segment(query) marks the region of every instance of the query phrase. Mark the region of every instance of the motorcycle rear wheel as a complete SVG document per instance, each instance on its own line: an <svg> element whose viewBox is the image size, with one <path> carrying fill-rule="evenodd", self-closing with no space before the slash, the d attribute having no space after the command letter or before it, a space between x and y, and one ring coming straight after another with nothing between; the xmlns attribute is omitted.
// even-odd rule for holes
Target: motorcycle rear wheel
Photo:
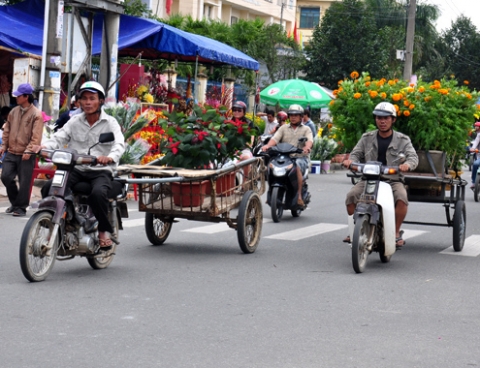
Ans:
<svg viewBox="0 0 480 368"><path fill-rule="evenodd" d="M364 272L366 265L369 252L367 249L369 238L371 234L371 226L369 222L369 215L360 215L357 219L355 225L352 242L352 261L353 267L356 273L360 273Z"/></svg>
<svg viewBox="0 0 480 368"><path fill-rule="evenodd" d="M94 269L105 269L110 265L113 260L115 253L117 245L113 243L112 249L106 252L104 257L88 257L87 260L90 266ZM119 239L119 218L118 220L119 213L114 214L109 210L109 219L111 224L114 224L113 229L114 231L112 235L115 239ZM113 214L118 217L115 219L111 218Z"/></svg>
<svg viewBox="0 0 480 368"><path fill-rule="evenodd" d="M272 191L271 198L271 212L272 220L276 223L280 222L281 217L282 219L283 211L283 203L284 191L282 188L278 187L274 187Z"/></svg>
<svg viewBox="0 0 480 368"><path fill-rule="evenodd" d="M23 231L20 243L20 251L19 255L21 270L26 279L32 282L37 282L44 281L51 271L55 262L59 241L59 235L57 234L56 240L52 250L47 249L49 241L54 229L54 225L52 222L53 213L46 211L41 211L33 214L27 223Z"/></svg>
<svg viewBox="0 0 480 368"><path fill-rule="evenodd" d="M474 186L474 198L475 202L478 202L480 197L479 195L480 193L480 174L479 176L477 172L477 174Z"/></svg>

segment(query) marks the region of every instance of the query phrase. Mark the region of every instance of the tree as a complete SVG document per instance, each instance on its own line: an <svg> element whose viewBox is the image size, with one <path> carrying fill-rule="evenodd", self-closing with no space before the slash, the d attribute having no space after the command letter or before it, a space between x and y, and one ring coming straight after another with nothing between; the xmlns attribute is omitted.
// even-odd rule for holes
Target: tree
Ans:
<svg viewBox="0 0 480 368"><path fill-rule="evenodd" d="M480 36L475 27L469 18L461 16L452 25L451 29L447 30L441 38L445 47L446 61L450 71L454 74L457 80L461 81L468 80L470 88L480 89L480 76L478 72L480 65Z"/></svg>
<svg viewBox="0 0 480 368"><path fill-rule="evenodd" d="M368 71L372 77L381 77L386 73L389 49L385 45L384 38L378 33L373 12L369 9L365 3L359 0L342 0L344 1L332 4L325 14L319 27L314 30L312 41L306 52L309 60L306 65L305 70L308 80L324 83L328 87L334 89L337 85L338 80L347 77L353 70L362 71Z"/></svg>

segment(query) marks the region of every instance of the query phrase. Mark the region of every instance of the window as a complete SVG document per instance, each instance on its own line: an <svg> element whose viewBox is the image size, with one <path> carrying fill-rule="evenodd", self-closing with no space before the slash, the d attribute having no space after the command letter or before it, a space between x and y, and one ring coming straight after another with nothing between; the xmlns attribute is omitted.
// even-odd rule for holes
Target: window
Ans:
<svg viewBox="0 0 480 368"><path fill-rule="evenodd" d="M238 17L232 16L231 17L231 25L238 23Z"/></svg>
<svg viewBox="0 0 480 368"><path fill-rule="evenodd" d="M316 27L319 23L320 13L320 8L300 8L300 28L312 29Z"/></svg>
<svg viewBox="0 0 480 368"><path fill-rule="evenodd" d="M212 19L213 13L213 6L206 4L204 6L204 19Z"/></svg>

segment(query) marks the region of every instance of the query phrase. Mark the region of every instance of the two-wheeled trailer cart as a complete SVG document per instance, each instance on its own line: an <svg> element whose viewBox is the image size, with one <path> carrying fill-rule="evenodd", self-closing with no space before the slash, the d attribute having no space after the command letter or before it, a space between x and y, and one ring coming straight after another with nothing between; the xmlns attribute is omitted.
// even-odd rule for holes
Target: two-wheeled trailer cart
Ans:
<svg viewBox="0 0 480 368"><path fill-rule="evenodd" d="M468 182L458 176L444 175L438 175L431 173L405 172L403 175L408 195L408 201L414 202L441 203L445 209L446 223L419 222L417 221L403 221L408 224L438 226L453 227L453 249L457 252L461 251L464 245L466 232L466 217L465 194L465 189Z"/></svg>
<svg viewBox="0 0 480 368"><path fill-rule="evenodd" d="M260 197L265 191L265 180L263 160L259 158L252 158L247 160L227 165L221 169L205 170L194 170L178 168L169 168L152 165L143 166L137 165L127 165L119 168L122 174L132 174L133 178L125 180L129 183L138 185L139 191L139 211L145 212L145 229L148 240L154 245L162 245L168 237L175 219L180 218L197 221L218 222L226 222L229 227L237 230L237 235L240 248L245 253L253 253L257 248L260 238L263 220L263 211ZM238 208L237 218L230 217L230 212Z"/></svg>

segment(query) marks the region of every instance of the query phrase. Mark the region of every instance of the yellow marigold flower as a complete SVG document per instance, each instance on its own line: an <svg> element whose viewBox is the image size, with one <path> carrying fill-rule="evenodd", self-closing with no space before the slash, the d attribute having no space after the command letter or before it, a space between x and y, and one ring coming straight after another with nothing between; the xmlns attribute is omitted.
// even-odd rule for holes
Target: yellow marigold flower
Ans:
<svg viewBox="0 0 480 368"><path fill-rule="evenodd" d="M408 100L404 100L403 104L405 104L403 105L407 107L411 104L410 103Z"/></svg>
<svg viewBox="0 0 480 368"><path fill-rule="evenodd" d="M329 103L330 107L331 106L336 102L333 100L331 100Z"/></svg>
<svg viewBox="0 0 480 368"><path fill-rule="evenodd" d="M146 85L142 85L137 88L137 96L141 97L144 94L148 92L148 87Z"/></svg>
<svg viewBox="0 0 480 368"><path fill-rule="evenodd" d="M398 105L396 104L394 104L394 106L397 112L400 110Z"/></svg>
<svg viewBox="0 0 480 368"><path fill-rule="evenodd" d="M396 84L397 83L393 80L389 80L388 83L391 87L392 86Z"/></svg>
<svg viewBox="0 0 480 368"><path fill-rule="evenodd" d="M380 93L380 96L382 99L386 99L387 95L385 92L381 92L383 93Z"/></svg>
<svg viewBox="0 0 480 368"><path fill-rule="evenodd" d="M353 97L356 99L357 99L361 98L361 94L357 92L358 93L355 93Z"/></svg>
<svg viewBox="0 0 480 368"><path fill-rule="evenodd" d="M352 79L355 79L359 77L359 73L357 71L353 71L350 75Z"/></svg>
<svg viewBox="0 0 480 368"><path fill-rule="evenodd" d="M408 108L411 110L412 110L416 107L415 106L414 104L410 104Z"/></svg>
<svg viewBox="0 0 480 368"><path fill-rule="evenodd" d="M378 81L377 80L376 84L379 88L380 87L384 85L385 83L385 82L383 79Z"/></svg>
<svg viewBox="0 0 480 368"><path fill-rule="evenodd" d="M370 97L373 98L377 97L378 96L378 92L376 91L369 91Z"/></svg>
<svg viewBox="0 0 480 368"><path fill-rule="evenodd" d="M147 93L143 95L143 97L144 101L148 103L152 103L154 102L154 98L153 97L150 93Z"/></svg>
<svg viewBox="0 0 480 368"><path fill-rule="evenodd" d="M398 93L394 93L392 96L393 101L398 101L402 99L402 95Z"/></svg>
<svg viewBox="0 0 480 368"><path fill-rule="evenodd" d="M466 85L469 85L469 81L468 80L464 80L464 82L462 82Z"/></svg>
<svg viewBox="0 0 480 368"><path fill-rule="evenodd" d="M424 98L425 103L426 102L428 102L433 98L431 96L428 96Z"/></svg>
<svg viewBox="0 0 480 368"><path fill-rule="evenodd" d="M410 87L409 88L408 86L407 91L410 93L414 92L414 88Z"/></svg>
<svg viewBox="0 0 480 368"><path fill-rule="evenodd" d="M468 93L465 94L465 95L468 99L472 99L472 95Z"/></svg>
<svg viewBox="0 0 480 368"><path fill-rule="evenodd" d="M438 92L443 95L447 95L448 94L448 90L446 89L439 89Z"/></svg>
<svg viewBox="0 0 480 368"><path fill-rule="evenodd" d="M397 116L401 116L402 115L402 111L400 110L397 111Z"/></svg>
<svg viewBox="0 0 480 368"><path fill-rule="evenodd" d="M365 81L365 86L368 87L369 87L371 83L372 82L368 81L366 83Z"/></svg>
<svg viewBox="0 0 480 368"><path fill-rule="evenodd" d="M337 96L339 91L336 89L337 90L333 90L332 93L334 96Z"/></svg>
<svg viewBox="0 0 480 368"><path fill-rule="evenodd" d="M372 77L369 76L365 77L366 82L367 81L370 81L372 79L370 78Z"/></svg>
<svg viewBox="0 0 480 368"><path fill-rule="evenodd" d="M341 85L343 82L343 80L339 80L338 83L338 85Z"/></svg>
<svg viewBox="0 0 480 368"><path fill-rule="evenodd" d="M425 89L422 85L421 88L420 86L418 90L421 94L422 93L426 90Z"/></svg>
<svg viewBox="0 0 480 368"><path fill-rule="evenodd" d="M407 117L410 116L410 111L406 110L407 111L403 111L403 115Z"/></svg>

